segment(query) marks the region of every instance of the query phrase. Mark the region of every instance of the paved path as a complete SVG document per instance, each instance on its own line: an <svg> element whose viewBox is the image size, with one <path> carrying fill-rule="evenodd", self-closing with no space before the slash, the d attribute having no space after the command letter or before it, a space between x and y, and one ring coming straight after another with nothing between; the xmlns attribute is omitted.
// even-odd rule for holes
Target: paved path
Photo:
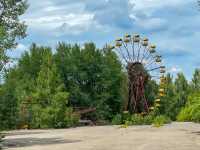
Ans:
<svg viewBox="0 0 200 150"><path fill-rule="evenodd" d="M9 132L9 134L6 138L4 143L8 146L6 149L11 150L200 150L200 124L188 123L173 123L160 128L155 128L151 126L134 126L126 128L119 128L119 126L109 126L87 127L73 128L69 129L47 130L25 130L15 131Z"/></svg>

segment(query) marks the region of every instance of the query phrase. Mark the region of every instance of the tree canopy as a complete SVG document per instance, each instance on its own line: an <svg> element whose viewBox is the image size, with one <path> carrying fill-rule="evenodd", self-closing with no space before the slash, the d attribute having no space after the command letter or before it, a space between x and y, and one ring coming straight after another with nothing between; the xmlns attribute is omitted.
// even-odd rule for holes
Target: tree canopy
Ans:
<svg viewBox="0 0 200 150"><path fill-rule="evenodd" d="M17 40L20 39L24 38L26 35L26 27L25 22L21 21L20 21L19 17L24 14L26 10L28 7L27 2L23 0L1 0L0 3L0 70L2 69L5 63L7 63L8 59L8 58L6 55L6 50L10 49L15 48L17 44Z"/></svg>

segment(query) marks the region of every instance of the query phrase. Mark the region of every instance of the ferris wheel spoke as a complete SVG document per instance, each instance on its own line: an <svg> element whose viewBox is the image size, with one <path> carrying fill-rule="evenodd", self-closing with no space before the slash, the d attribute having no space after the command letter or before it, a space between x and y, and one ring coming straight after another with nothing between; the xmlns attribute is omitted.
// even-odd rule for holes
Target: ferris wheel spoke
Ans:
<svg viewBox="0 0 200 150"><path fill-rule="evenodd" d="M128 61L124 55L120 46L119 49L117 49L118 52L123 58L126 62L127 64L128 62Z"/></svg>
<svg viewBox="0 0 200 150"><path fill-rule="evenodd" d="M155 76L157 75L152 75L151 78L159 80L157 79L160 79L160 76L159 75Z"/></svg>
<svg viewBox="0 0 200 150"><path fill-rule="evenodd" d="M146 61L153 61L151 60L155 61L155 56L152 54L150 52L146 58L145 57Z"/></svg>
<svg viewBox="0 0 200 150"><path fill-rule="evenodd" d="M145 58L148 52L148 50L146 46L145 48L141 59L141 63L143 63L144 58Z"/></svg>
<svg viewBox="0 0 200 150"><path fill-rule="evenodd" d="M127 44L122 41L122 43L124 47L125 48L129 58L130 61L131 59L131 55L130 57L129 51L127 45Z"/></svg>
<svg viewBox="0 0 200 150"><path fill-rule="evenodd" d="M151 65L155 63L155 60L153 60L151 61L146 64L145 65L146 69L147 68Z"/></svg>
<svg viewBox="0 0 200 150"><path fill-rule="evenodd" d="M142 46L139 42L138 45L138 50L137 59L135 60L139 61L140 51L140 50Z"/></svg>
<svg viewBox="0 0 200 150"><path fill-rule="evenodd" d="M160 66L158 67L147 70L148 71L152 71L160 69L161 67Z"/></svg>
<svg viewBox="0 0 200 150"><path fill-rule="evenodd" d="M132 48L133 60L134 62L135 60L135 51L134 44L135 46L133 39L131 41L132 45L131 43Z"/></svg>

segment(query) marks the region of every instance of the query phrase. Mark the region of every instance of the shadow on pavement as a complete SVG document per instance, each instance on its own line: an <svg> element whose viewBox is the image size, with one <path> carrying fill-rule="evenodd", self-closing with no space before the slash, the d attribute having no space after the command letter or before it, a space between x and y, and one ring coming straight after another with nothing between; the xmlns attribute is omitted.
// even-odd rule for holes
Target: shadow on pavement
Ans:
<svg viewBox="0 0 200 150"><path fill-rule="evenodd" d="M37 134L45 133L43 132L38 132L40 131L36 132L33 132L29 131L31 132L27 131L22 131L24 132L20 131L19 132L7 133L5 131L4 135L6 136L10 136L23 135Z"/></svg>
<svg viewBox="0 0 200 150"><path fill-rule="evenodd" d="M192 132L193 134L200 135L200 131L195 131L197 132Z"/></svg>
<svg viewBox="0 0 200 150"><path fill-rule="evenodd" d="M25 147L27 147L37 145L46 145L55 144L72 143L81 142L81 140L67 140L59 138L16 138L14 139L5 139L3 143L3 147L8 148Z"/></svg>

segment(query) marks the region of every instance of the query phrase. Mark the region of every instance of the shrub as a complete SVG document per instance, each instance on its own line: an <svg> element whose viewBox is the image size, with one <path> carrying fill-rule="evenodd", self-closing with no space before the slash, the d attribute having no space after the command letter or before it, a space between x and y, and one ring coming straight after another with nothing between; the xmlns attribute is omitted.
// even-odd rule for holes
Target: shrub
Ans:
<svg viewBox="0 0 200 150"><path fill-rule="evenodd" d="M153 125L156 127L159 127L163 125L171 122L170 118L162 115L155 117L153 121Z"/></svg>
<svg viewBox="0 0 200 150"><path fill-rule="evenodd" d="M118 125L122 124L122 115L120 114L118 114L114 116L112 120L112 124L114 125Z"/></svg>
<svg viewBox="0 0 200 150"><path fill-rule="evenodd" d="M191 107L186 107L182 109L181 110L179 114L178 113L177 120L180 121L191 121L192 116L192 112L191 114L192 110Z"/></svg>
<svg viewBox="0 0 200 150"><path fill-rule="evenodd" d="M140 125L144 124L144 119L141 115L137 114L133 114L135 115L132 115L130 121L130 125Z"/></svg>
<svg viewBox="0 0 200 150"><path fill-rule="evenodd" d="M4 136L4 134L3 136L0 132L0 150L1 150L3 145L2 144Z"/></svg>
<svg viewBox="0 0 200 150"><path fill-rule="evenodd" d="M189 98L187 103L185 107L181 109L180 113L178 114L177 119L179 121L189 121L200 122L200 94L198 93L194 94L192 94Z"/></svg>
<svg viewBox="0 0 200 150"><path fill-rule="evenodd" d="M146 115L148 116L143 116L140 114L135 114L131 115L127 113L128 114L123 114L123 116L122 123L128 125L148 125L152 124L154 116L152 114Z"/></svg>

